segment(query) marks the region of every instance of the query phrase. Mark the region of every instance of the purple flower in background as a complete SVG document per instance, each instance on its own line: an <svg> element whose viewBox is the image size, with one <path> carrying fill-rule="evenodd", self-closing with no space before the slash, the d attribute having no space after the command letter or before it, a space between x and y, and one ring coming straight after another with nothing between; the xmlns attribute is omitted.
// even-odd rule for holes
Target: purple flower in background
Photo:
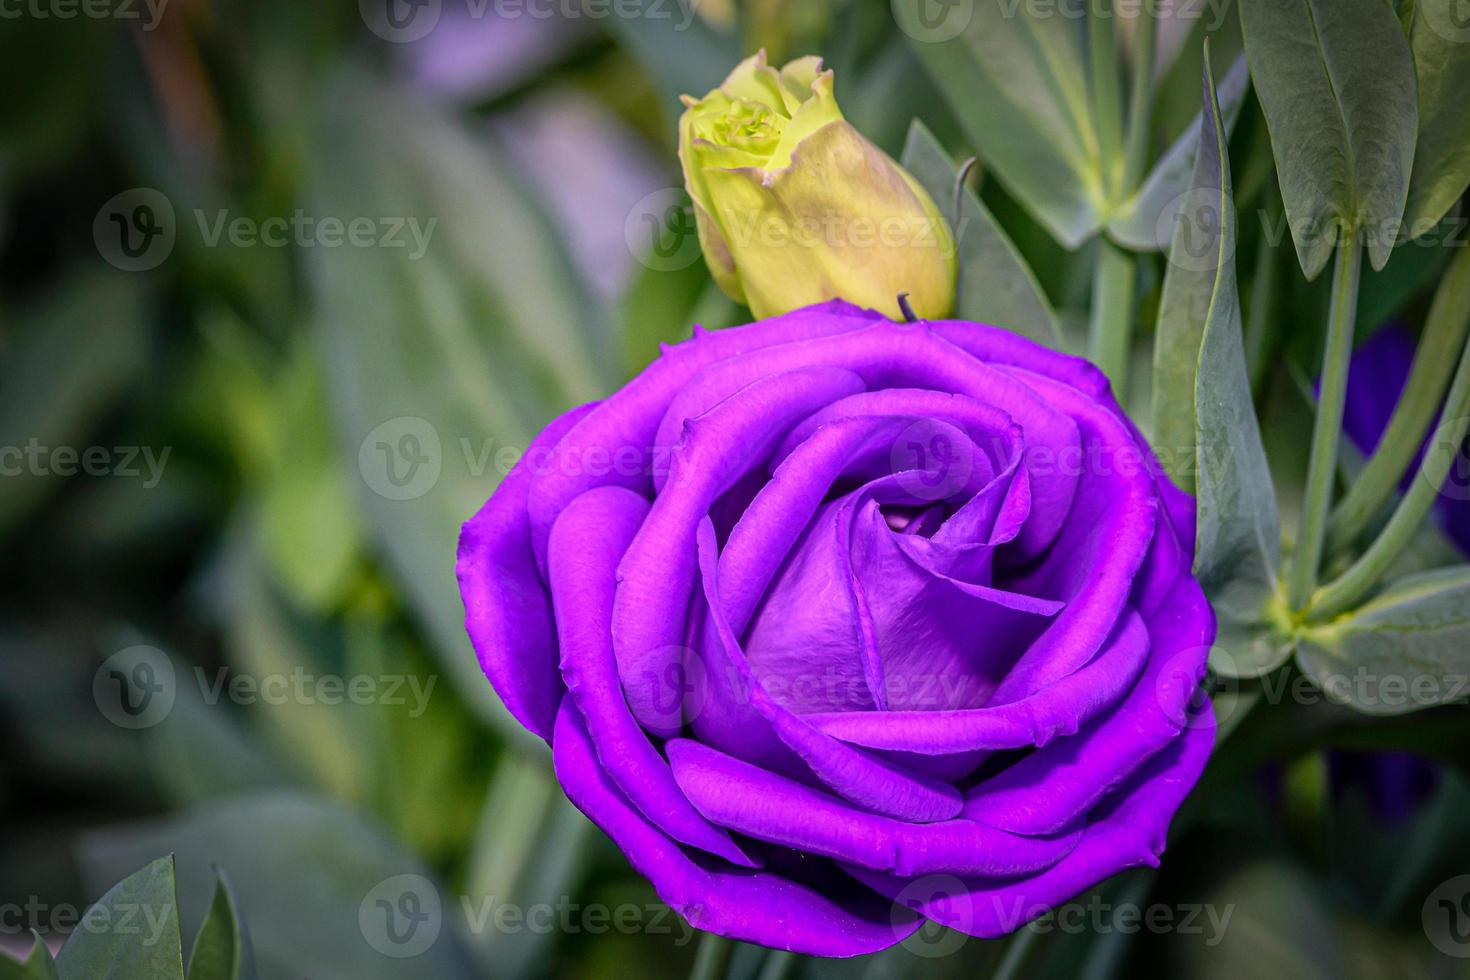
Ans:
<svg viewBox="0 0 1470 980"><path fill-rule="evenodd" d="M1347 396L1344 411L1344 432L1360 452L1368 456L1376 449L1406 384L1412 365L1417 343L1414 334L1396 322L1382 328L1355 350L1350 366ZM1441 494L1436 503L1436 516L1446 534L1461 551L1470 556L1470 502L1461 494ZM1423 454L1422 449L1403 478L1403 487L1416 477Z"/></svg>
<svg viewBox="0 0 1470 980"><path fill-rule="evenodd" d="M889 947L929 919L981 937L1004 934L1121 869L1157 862L1171 817L1202 771L1214 740L1213 717L1198 688L1214 633L1213 613L1191 572L1194 503L1168 481L1096 368L995 328L955 320L898 324L838 300L679 343L608 400L573 410L549 425L461 534L458 573L470 633L485 671L513 716L551 744L557 775L570 799L611 836L664 899L699 929L814 955L850 956Z"/></svg>

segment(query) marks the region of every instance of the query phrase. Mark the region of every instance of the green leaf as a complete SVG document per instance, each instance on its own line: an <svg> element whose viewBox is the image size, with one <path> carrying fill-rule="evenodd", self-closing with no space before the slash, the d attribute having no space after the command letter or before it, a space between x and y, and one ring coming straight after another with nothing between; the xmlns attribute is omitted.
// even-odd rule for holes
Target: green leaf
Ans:
<svg viewBox="0 0 1470 980"><path fill-rule="evenodd" d="M1173 232L1157 318L1152 402L1153 446L1171 477L1185 490L1193 492L1196 482L1196 387L1203 339L1208 323L1239 322L1240 316L1234 257L1236 245L1235 217L1225 127L1218 105L1210 59L1206 54L1203 65L1203 108L1194 142L1197 148L1189 187L1174 197L1172 222Z"/></svg>
<svg viewBox="0 0 1470 980"><path fill-rule="evenodd" d="M450 921L459 904L412 855L350 810L306 794L281 792L240 796L151 822L91 832L82 839L80 861L87 880L106 879L145 854L174 850L180 861L179 891L189 924L198 929L217 886L214 865L228 870L239 910L248 922L257 970L262 977L308 977L312 980L470 980L474 975Z"/></svg>
<svg viewBox="0 0 1470 980"><path fill-rule="evenodd" d="M1411 47L1417 81L1418 135L1404 221L1413 236L1424 234L1443 218L1465 190L1470 178L1470 114L1464 105L1470 88L1470 24L1460 12L1464 7L1460 0L1415 0L1412 6Z"/></svg>
<svg viewBox="0 0 1470 980"><path fill-rule="evenodd" d="M945 6L942 19L936 23L928 0L893 0L897 21L989 171L1068 248L1076 248L1100 227L1109 209L1099 140L1084 75L1087 58L1073 18L1042 15L1024 4L1017 7L993 0Z"/></svg>
<svg viewBox="0 0 1470 980"><path fill-rule="evenodd" d="M1305 631L1297 657L1300 665L1329 698L1369 714L1400 714L1470 697L1470 566L1461 565L1403 577L1362 607L1323 626Z"/></svg>
<svg viewBox="0 0 1470 980"><path fill-rule="evenodd" d="M1108 234L1117 242L1135 250L1154 251L1164 247L1163 234L1168 230L1169 207L1189 192L1197 163L1197 155L1203 118L1197 114L1194 123L1179 136L1149 173L1139 191L1108 220ZM1232 131L1250 79L1244 57L1237 60L1221 82L1217 93L1221 114L1221 128L1227 136Z"/></svg>
<svg viewBox="0 0 1470 980"><path fill-rule="evenodd" d="M719 84L740 58L740 47L736 37L716 30L696 14L700 0L625 0L617 15L606 19L605 24L650 70L659 84L660 93L671 116L679 112L677 97L685 94L700 96Z"/></svg>
<svg viewBox="0 0 1470 980"><path fill-rule="evenodd" d="M248 930L240 914L230 885L223 871L216 869L217 877L214 895L207 915L197 934L188 965L187 980L254 980L256 975Z"/></svg>
<svg viewBox="0 0 1470 980"><path fill-rule="evenodd" d="M1220 618L1219 656L1212 656L1213 669L1231 676L1256 676L1277 667L1287 654L1263 639L1266 607L1276 593L1275 575L1280 556L1280 536L1275 493L1253 405L1244 352L1235 263L1236 227L1225 132L1207 51L1202 82L1204 106L1193 186L1179 210L1159 319L1155 358L1155 447L1180 484L1196 491L1198 531L1194 568Z"/></svg>
<svg viewBox="0 0 1470 980"><path fill-rule="evenodd" d="M645 263L629 284L618 305L616 334L622 340L625 376L635 375L660 355L660 344L680 342L692 335L694 309L707 289L715 288L704 263L695 255L686 266L670 269L660 268L658 263ZM665 235L694 234L689 230L666 229ZM687 220L693 221L692 211L681 212ZM670 237L664 240L670 242L678 240Z"/></svg>
<svg viewBox="0 0 1470 980"><path fill-rule="evenodd" d="M344 443L345 464L373 533L414 612L428 628L444 672L484 720L494 720L525 737L488 691L463 629L463 610L453 572L459 528L484 502L529 439L556 414L606 393L617 365L598 305L586 294L544 214L525 196L495 153L458 126L363 75L350 71L328 89L309 164L308 212L326 215L379 215L415 220L422 231L434 222L425 248L345 248L312 250L309 276L324 338L333 408Z"/></svg>
<svg viewBox="0 0 1470 980"><path fill-rule="evenodd" d="M950 214L958 249L956 317L999 326L1056 349L1061 349L1054 313L1032 271L998 223L968 185L960 192L960 215ZM920 120L911 123L901 162L945 212L952 207L958 168Z"/></svg>
<svg viewBox="0 0 1470 980"><path fill-rule="evenodd" d="M57 964L62 980L184 980L183 961L173 855L156 859L118 883L89 909L58 955ZM137 866L134 859L127 866Z"/></svg>
<svg viewBox="0 0 1470 980"><path fill-rule="evenodd" d="M1241 19L1254 85L1267 119L1286 212L1303 272L1313 280L1330 258L1340 230L1363 233L1374 269L1383 268L1399 234L1413 163L1417 116L1413 62L1408 43L1390 5L1382 0L1241 0Z"/></svg>
<svg viewBox="0 0 1470 980"><path fill-rule="evenodd" d="M48 948L40 936L32 930L33 944L30 953L23 962L10 959L0 954L0 980L60 980L56 965Z"/></svg>
<svg viewBox="0 0 1470 980"><path fill-rule="evenodd" d="M20 312L15 337L0 364L0 447L72 447L82 451L93 427L145 367L147 339L140 280L125 273L91 272L67 276L32 308ZM4 477L5 491L0 496L0 531L8 529L64 480L43 465L20 467L21 472Z"/></svg>
<svg viewBox="0 0 1470 980"><path fill-rule="evenodd" d="M330 612L345 597L363 549L364 532L330 418L318 344L300 343L272 389L269 455L261 498L261 529L264 553L287 595L310 611Z"/></svg>

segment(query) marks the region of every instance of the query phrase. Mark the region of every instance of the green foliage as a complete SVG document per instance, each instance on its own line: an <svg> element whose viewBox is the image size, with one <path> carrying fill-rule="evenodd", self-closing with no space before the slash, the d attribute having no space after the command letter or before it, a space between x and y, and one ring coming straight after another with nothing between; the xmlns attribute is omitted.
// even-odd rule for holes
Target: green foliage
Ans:
<svg viewBox="0 0 1470 980"><path fill-rule="evenodd" d="M1340 236L1363 233L1374 269L1383 268L1399 234L1413 165L1417 117L1413 61L1406 38L1390 7L1379 0L1240 0L1241 17L1254 83L1268 122L1287 216L1304 274L1310 280L1323 270Z"/></svg>
<svg viewBox="0 0 1470 980"><path fill-rule="evenodd" d="M955 200L959 202L959 212L949 216L959 255L955 318L1002 326L1053 348L1060 346L1054 314L1034 275L997 222L968 185L956 186L959 175L954 164L921 121L914 120L900 162L944 210Z"/></svg>

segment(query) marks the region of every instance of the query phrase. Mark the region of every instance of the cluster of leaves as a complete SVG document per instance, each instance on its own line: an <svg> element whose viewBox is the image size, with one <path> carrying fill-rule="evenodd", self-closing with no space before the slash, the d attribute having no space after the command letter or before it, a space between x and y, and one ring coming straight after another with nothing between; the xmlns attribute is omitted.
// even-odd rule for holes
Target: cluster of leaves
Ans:
<svg viewBox="0 0 1470 980"><path fill-rule="evenodd" d="M242 921L228 881L222 873L217 878L214 894L185 964L176 894L174 859L170 856L158 859L117 884L84 913L80 924L55 959L39 934L34 934L32 950L23 962L0 958L0 977L4 980L94 980L100 976L122 980L255 980L256 974L247 927Z"/></svg>

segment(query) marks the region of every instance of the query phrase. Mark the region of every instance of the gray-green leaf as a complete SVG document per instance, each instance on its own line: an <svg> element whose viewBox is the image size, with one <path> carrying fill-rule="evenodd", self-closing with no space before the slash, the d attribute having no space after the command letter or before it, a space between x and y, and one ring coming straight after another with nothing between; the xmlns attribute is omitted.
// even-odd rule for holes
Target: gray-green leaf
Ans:
<svg viewBox="0 0 1470 980"><path fill-rule="evenodd" d="M955 223L954 232L958 253L956 314L959 318L1003 327L1056 349L1061 349L1054 314L1035 276L1005 232L972 190L965 186L960 196L960 214L947 216ZM945 212L951 208L957 170L954 163L924 124L915 118L911 125L900 161Z"/></svg>
<svg viewBox="0 0 1470 980"><path fill-rule="evenodd" d="M1470 178L1470 111L1466 111L1466 101L1470 96L1470 23L1457 11L1464 8L1460 0L1416 0L1412 7L1410 40L1417 81L1418 119L1418 139L1404 220L1412 235L1423 235L1439 222L1465 190Z"/></svg>
<svg viewBox="0 0 1470 980"><path fill-rule="evenodd" d="M171 855L154 860L116 885L87 911L56 959L61 980L184 980L182 948L176 893L174 859Z"/></svg>
<svg viewBox="0 0 1470 980"><path fill-rule="evenodd" d="M217 870L216 887L209 911L198 933L189 959L187 980L254 980L256 975L247 927L238 910L231 886L222 871Z"/></svg>
<svg viewBox="0 0 1470 980"><path fill-rule="evenodd" d="M1374 715L1402 714L1470 696L1470 566L1459 565L1402 578L1358 610L1303 634L1298 657L1301 667L1330 699Z"/></svg>
<svg viewBox="0 0 1470 980"><path fill-rule="evenodd" d="M934 21L930 0L894 0L894 13L916 52L983 161L1015 197L1068 248L1075 248L1098 229L1108 210L1099 139L1087 94L1081 36L1072 18L1045 15L998 0L946 5L940 21Z"/></svg>
<svg viewBox="0 0 1470 980"><path fill-rule="evenodd" d="M1221 619L1219 645L1226 655L1211 658L1215 670L1237 676L1257 676L1277 667L1290 652L1268 639L1264 611L1276 592L1275 576L1280 557L1280 532L1275 493L1253 405L1244 352L1234 256L1236 231L1226 140L1207 51L1203 82L1204 104L1194 186L1181 209L1171 252L1156 355L1156 425L1164 426L1160 444L1166 460L1194 461L1198 528L1194 570ZM1192 434L1178 423L1181 418L1191 420ZM1188 448L1182 454L1174 452L1174 440ZM1188 475L1180 469L1179 476L1188 485Z"/></svg>
<svg viewBox="0 0 1470 980"><path fill-rule="evenodd" d="M1148 175L1139 191L1108 221L1108 234L1117 242L1135 250L1154 251L1164 247L1163 234L1167 233L1170 207L1189 191L1196 164L1202 118L1196 115L1195 122L1178 137ZM1240 57L1220 83L1217 94L1222 118L1222 128L1227 135L1232 131L1249 82L1249 75L1245 58Z"/></svg>
<svg viewBox="0 0 1470 980"><path fill-rule="evenodd" d="M1340 230L1363 232L1373 268L1382 269L1399 235L1413 162L1417 118L1414 67L1407 39L1390 5L1382 0L1241 0L1241 20L1255 89L1265 112L1286 212L1303 271L1311 280L1328 262Z"/></svg>
<svg viewBox="0 0 1470 980"><path fill-rule="evenodd" d="M196 929L217 883L210 866L228 867L235 897L249 922L253 952L260 974L267 977L308 977L312 980L468 980L475 974L451 925L459 904L412 855L349 809L302 793L265 793L231 798L157 821L92 832L83 838L80 859L88 880L107 879L145 854L176 850L182 872L178 885L186 915ZM160 980L168 974L148 974L145 980ZM107 974L86 974L88 980Z"/></svg>
<svg viewBox="0 0 1470 980"><path fill-rule="evenodd" d="M48 948L40 936L33 931L33 946L25 961L16 961L0 954L0 980L60 980L55 963Z"/></svg>

